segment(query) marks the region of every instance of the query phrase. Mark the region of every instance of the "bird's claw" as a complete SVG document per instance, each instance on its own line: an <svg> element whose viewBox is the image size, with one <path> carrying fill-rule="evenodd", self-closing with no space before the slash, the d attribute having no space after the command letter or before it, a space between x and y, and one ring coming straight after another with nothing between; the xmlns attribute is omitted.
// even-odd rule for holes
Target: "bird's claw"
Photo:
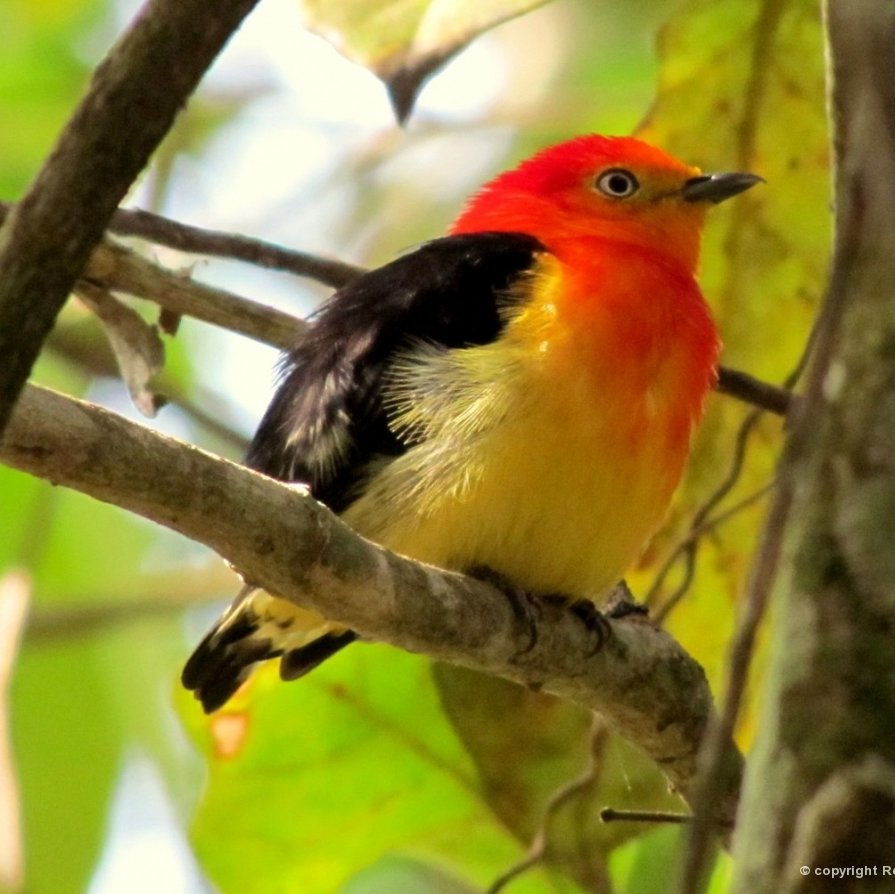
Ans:
<svg viewBox="0 0 895 894"><path fill-rule="evenodd" d="M525 647L516 654L523 655L531 651L537 643L538 637L538 623L542 616L541 606L536 598L526 590L515 586L501 574L486 566L476 566L467 570L466 574L489 583L496 587L504 593L510 604L515 618L520 624L525 625L528 636L528 641Z"/></svg>
<svg viewBox="0 0 895 894"><path fill-rule="evenodd" d="M568 607L594 637L594 646L588 654L590 658L602 649L612 633L610 621L633 614L647 614L647 608L634 601L632 597L614 602L604 615L590 599L570 602L567 596L552 593L535 595L526 590L515 586L500 574L485 566L479 566L466 571L469 575L492 584L505 594L511 606L515 619L527 628L528 642L516 655L523 655L533 650L538 640L538 625L543 616L544 604L562 607ZM623 592L630 596L630 592L622 582Z"/></svg>
<svg viewBox="0 0 895 894"><path fill-rule="evenodd" d="M526 625L528 636L528 641L525 647L520 650L516 655L523 655L533 650L538 640L538 623L541 619L542 615L541 607L537 599L525 590L514 587L505 587L503 589L510 603L515 617L519 623Z"/></svg>
<svg viewBox="0 0 895 894"><path fill-rule="evenodd" d="M606 615L599 611L592 601L586 600L581 600L572 603L570 607L572 612L583 624L588 631L594 635L595 644L587 657L591 657L601 650L612 633L611 626Z"/></svg>

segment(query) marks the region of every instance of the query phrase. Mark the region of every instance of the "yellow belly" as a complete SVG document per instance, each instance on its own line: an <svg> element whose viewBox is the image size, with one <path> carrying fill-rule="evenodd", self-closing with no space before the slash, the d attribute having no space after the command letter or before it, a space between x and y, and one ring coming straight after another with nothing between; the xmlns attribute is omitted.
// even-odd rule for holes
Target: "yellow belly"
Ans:
<svg viewBox="0 0 895 894"><path fill-rule="evenodd" d="M361 533L395 551L438 566L462 570L485 565L527 590L595 600L617 582L641 551L663 517L686 456L693 409L677 406L665 366L644 378L645 364L600 354L593 335L563 325L551 300L543 300L512 321L500 343L441 354L421 352L403 363L394 388L395 424L423 441L373 475L363 495L344 514L345 520Z"/></svg>

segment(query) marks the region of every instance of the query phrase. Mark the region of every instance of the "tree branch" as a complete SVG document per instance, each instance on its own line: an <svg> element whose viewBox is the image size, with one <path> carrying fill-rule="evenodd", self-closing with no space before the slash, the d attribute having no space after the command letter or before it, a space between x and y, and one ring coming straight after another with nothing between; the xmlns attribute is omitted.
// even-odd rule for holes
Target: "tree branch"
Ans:
<svg viewBox="0 0 895 894"><path fill-rule="evenodd" d="M2 431L44 341L84 265L119 202L173 122L176 115L211 62L258 0L218 0L212 5L203 0L150 0L95 72L89 90L29 190L0 231L0 356L4 357L0 385L0 427Z"/></svg>
<svg viewBox="0 0 895 894"><path fill-rule="evenodd" d="M134 237L186 253L237 260L267 269L309 278L334 288L338 288L365 272L363 268L341 261L290 249L284 246L249 236L193 226L144 210L118 208L108 224L108 232L119 236ZM14 207L14 203L0 201L0 223L4 222Z"/></svg>
<svg viewBox="0 0 895 894"><path fill-rule="evenodd" d="M130 250L109 240L104 240L94 249L82 277L113 292L121 292L153 302L175 314L190 316L283 350L293 346L307 324L303 320L277 309L164 269Z"/></svg>
<svg viewBox="0 0 895 894"><path fill-rule="evenodd" d="M895 266L895 88L891 76L891 48L895 39L895 18L890 4L830 0L825 4L829 95L835 163L835 241L830 280L816 331L802 405L795 414L780 470L781 485L768 518L780 521L764 538L772 544L759 553L760 599L776 598L762 723L750 775L739 837L736 891L753 894L829 892L832 884L815 867L875 867L865 877L843 879L840 891L887 892L893 887L886 877L895 829L895 747L890 720L895 712L895 680L891 672L891 632L895 624L895 563L891 546L895 499L895 463L891 446L895 420L895 310L892 300ZM814 871L797 875L800 864Z"/></svg>
<svg viewBox="0 0 895 894"><path fill-rule="evenodd" d="M156 303L176 313L192 316L284 350L292 348L307 323L294 316L235 294L208 286L164 269L108 239L97 246L84 275L113 291L121 291ZM163 235L162 244L188 251L202 251L209 248L214 253L298 274L338 287L364 272L362 268L289 250L250 238L200 230L152 214L153 225L142 230L147 234ZM791 391L762 381L744 372L721 366L719 370L717 390L757 407L784 417L791 408L794 396ZM288 266L260 261L251 255L263 256L266 251L280 252ZM232 240L243 247L231 254Z"/></svg>
<svg viewBox="0 0 895 894"><path fill-rule="evenodd" d="M177 314L191 316L284 350L290 349L306 324L301 320L276 309L226 291L208 286L158 266L110 240L106 240L96 247L84 275L112 291L119 291L156 303ZM190 226L144 210L118 209L112 217L108 232L126 236L134 236L184 252L233 259L270 269L309 278L334 288L339 288L365 272L363 268L332 259L293 250L256 238ZM792 391L762 381L744 372L721 366L718 372L717 390L764 410L785 416L793 405ZM0 223L15 206L0 201Z"/></svg>
<svg viewBox="0 0 895 894"><path fill-rule="evenodd" d="M306 326L304 321L276 309L228 292L208 286L164 269L122 246L107 240L97 246L84 275L113 291L121 291L156 303L176 313L188 315L239 333L283 350L290 349ZM300 274L337 287L364 273L363 269L307 254L290 252L278 246L244 237L199 230L151 214L155 224L143 232L165 235L162 244L190 251L201 251L205 248L218 249L217 253L264 266ZM775 414L786 415L792 406L793 392L764 382L744 372L721 366L717 386L718 391ZM288 267L266 263L251 257L256 251L260 257L268 250L296 256L297 260ZM231 239L244 248L239 254L230 253ZM183 231L203 234L195 239L178 235Z"/></svg>
<svg viewBox="0 0 895 894"><path fill-rule="evenodd" d="M134 424L106 410L31 385L26 388L0 446L0 458L9 465L128 509L206 544L234 565L246 578L302 606L313 607L369 637L550 691L600 712L615 729L646 751L661 767L683 798L691 795L699 744L712 714L711 696L702 670L667 633L636 617L611 622L609 639L595 652L594 637L570 610L542 602L535 618L524 620L506 595L486 583L403 559L358 537L326 508L298 490ZM726 785L715 814L721 822L733 821L743 758L731 742L728 749ZM531 623L536 626L537 640L530 649Z"/></svg>
<svg viewBox="0 0 895 894"><path fill-rule="evenodd" d="M761 409L783 416L787 415L795 398L792 391L762 381L744 372L721 366L718 371L717 390Z"/></svg>
<svg viewBox="0 0 895 894"><path fill-rule="evenodd" d="M364 272L362 268L340 261L293 250L260 239L183 224L144 210L132 209L119 209L113 217L109 229L119 235L138 237L185 252L240 260L257 266L310 278L334 288L340 287Z"/></svg>

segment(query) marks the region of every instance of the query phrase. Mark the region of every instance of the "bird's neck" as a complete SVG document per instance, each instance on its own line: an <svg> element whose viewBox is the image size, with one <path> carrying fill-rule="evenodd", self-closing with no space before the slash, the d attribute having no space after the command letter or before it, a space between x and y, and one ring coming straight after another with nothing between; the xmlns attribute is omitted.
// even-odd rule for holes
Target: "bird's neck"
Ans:
<svg viewBox="0 0 895 894"><path fill-rule="evenodd" d="M464 233L488 231L519 232L535 237L550 251L559 256L582 258L594 253L625 255L653 261L692 277L698 268L703 214L682 215L674 206L653 209L648 215L631 214L622 217L598 216L588 213L575 205L575 197L571 197L558 209L554 201L521 192L502 194L500 203L487 201L489 194L485 192L470 204L454 223L451 233Z"/></svg>
<svg viewBox="0 0 895 894"><path fill-rule="evenodd" d="M701 414L704 398L714 382L719 348L718 332L692 273L682 265L668 261L661 255L625 243L599 241L587 238L556 245L549 266L554 267L546 278L555 285L544 293L561 322L560 329L567 333L567 347L604 396L608 386L634 401L636 396L646 395L678 408L691 425ZM630 403L619 411L630 413Z"/></svg>

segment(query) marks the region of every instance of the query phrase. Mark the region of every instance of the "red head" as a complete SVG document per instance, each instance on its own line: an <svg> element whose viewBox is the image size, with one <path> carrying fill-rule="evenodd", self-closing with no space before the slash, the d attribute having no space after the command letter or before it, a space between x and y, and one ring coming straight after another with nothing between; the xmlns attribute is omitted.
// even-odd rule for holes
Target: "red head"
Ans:
<svg viewBox="0 0 895 894"><path fill-rule="evenodd" d="M701 231L708 206L748 188L761 178L746 174L703 175L698 170L635 138L586 135L546 149L492 180L475 196L454 224L452 232L519 231L536 236L553 252L562 256L564 243L591 239L610 240L657 252L694 272L697 263Z"/></svg>

